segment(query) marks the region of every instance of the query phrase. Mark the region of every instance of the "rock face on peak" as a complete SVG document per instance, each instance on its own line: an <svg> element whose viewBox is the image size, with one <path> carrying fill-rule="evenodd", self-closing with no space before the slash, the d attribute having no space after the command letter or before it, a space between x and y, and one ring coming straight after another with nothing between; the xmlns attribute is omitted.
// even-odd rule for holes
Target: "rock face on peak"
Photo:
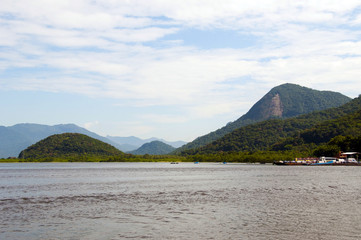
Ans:
<svg viewBox="0 0 361 240"><path fill-rule="evenodd" d="M294 84L286 83L288 84L283 84L272 89L263 97L243 116L234 122L235 123L246 120L251 120L255 122L266 120L273 118L288 118L312 112L340 106L352 100L350 98L339 93L330 91L320 91L301 86Z"/></svg>
<svg viewBox="0 0 361 240"><path fill-rule="evenodd" d="M294 84L286 83L272 89L256 103L253 106L247 113L238 119L215 131L200 137L178 149L174 152L179 153L185 150L201 147L212 142L241 127L251 124L274 118L279 119L283 119L293 117L312 112L340 106L352 100L350 98L337 92L327 91L320 91L301 86Z"/></svg>
<svg viewBox="0 0 361 240"><path fill-rule="evenodd" d="M265 109L268 110L263 114L266 119L274 117L279 117L280 119L283 115L283 106L280 97L281 96L277 93L271 100L269 103L269 107Z"/></svg>

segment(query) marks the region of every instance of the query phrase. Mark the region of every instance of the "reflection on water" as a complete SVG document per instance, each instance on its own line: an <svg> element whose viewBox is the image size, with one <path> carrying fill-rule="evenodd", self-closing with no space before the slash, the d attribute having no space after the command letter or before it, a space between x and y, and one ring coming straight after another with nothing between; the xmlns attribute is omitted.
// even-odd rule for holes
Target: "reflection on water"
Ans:
<svg viewBox="0 0 361 240"><path fill-rule="evenodd" d="M325 166L321 167L301 166L288 167L282 166L200 163L202 164L183 163L175 165L167 163L36 163L24 164L0 164L0 239L84 239L88 240L109 239L290 239L361 239L361 167Z"/></svg>

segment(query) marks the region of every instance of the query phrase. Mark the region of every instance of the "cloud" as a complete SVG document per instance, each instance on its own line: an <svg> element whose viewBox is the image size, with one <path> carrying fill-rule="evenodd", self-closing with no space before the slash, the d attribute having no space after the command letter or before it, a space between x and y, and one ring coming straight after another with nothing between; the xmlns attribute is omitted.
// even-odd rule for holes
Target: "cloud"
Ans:
<svg viewBox="0 0 361 240"><path fill-rule="evenodd" d="M93 121L95 122L90 122L84 123L84 128L89 129L95 128L95 127L99 125L99 121Z"/></svg>
<svg viewBox="0 0 361 240"><path fill-rule="evenodd" d="M260 0L239 2L227 0L202 1L184 0L167 1L161 0L109 1L17 1L3 0L0 12L0 76L2 89L10 89L76 93L94 97L101 97L122 100L135 107L148 106L173 106L182 110L187 116L176 121L185 121L192 116L207 118L234 112L240 107L246 111L249 104L256 101L270 88L280 83L291 82L320 89L339 90L351 96L358 96L361 54L360 7L359 1L348 0L341 3L329 0L313 1L264 1ZM248 36L252 42L246 47L207 49L197 48L197 44L186 45L180 32L185 29L211 31L218 29L241 33L239 41L246 41L241 36ZM173 115L147 115L153 121L174 122Z"/></svg>

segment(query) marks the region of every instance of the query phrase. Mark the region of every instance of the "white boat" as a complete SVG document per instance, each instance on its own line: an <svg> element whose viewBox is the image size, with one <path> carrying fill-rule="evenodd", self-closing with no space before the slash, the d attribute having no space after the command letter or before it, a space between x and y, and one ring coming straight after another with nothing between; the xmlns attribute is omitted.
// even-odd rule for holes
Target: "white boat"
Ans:
<svg viewBox="0 0 361 240"><path fill-rule="evenodd" d="M320 159L310 165L360 165L358 161L358 152L345 152L339 154L339 157L321 157Z"/></svg>

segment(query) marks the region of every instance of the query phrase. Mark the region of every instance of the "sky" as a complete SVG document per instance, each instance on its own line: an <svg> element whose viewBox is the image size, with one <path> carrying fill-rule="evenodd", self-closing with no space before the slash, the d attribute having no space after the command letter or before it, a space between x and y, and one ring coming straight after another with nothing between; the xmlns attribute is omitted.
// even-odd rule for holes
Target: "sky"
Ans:
<svg viewBox="0 0 361 240"><path fill-rule="evenodd" d="M180 140L189 141L222 127L231 121L238 119L272 88L284 83L292 83L319 90L336 91L353 98L361 94L361 2L357 0L312 0L296 1L274 0L136 0L0 0L0 126L10 126L20 123L35 123L51 125L73 123L104 136L136 136L142 138L157 137L172 141Z"/></svg>

